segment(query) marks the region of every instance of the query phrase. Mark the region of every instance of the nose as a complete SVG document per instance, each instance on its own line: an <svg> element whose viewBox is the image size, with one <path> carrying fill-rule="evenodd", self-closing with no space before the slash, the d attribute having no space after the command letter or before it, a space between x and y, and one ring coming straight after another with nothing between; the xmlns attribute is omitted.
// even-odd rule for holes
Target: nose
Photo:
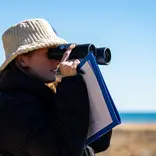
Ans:
<svg viewBox="0 0 156 156"><path fill-rule="evenodd" d="M52 60L53 65L57 67L60 62L59 60Z"/></svg>
<svg viewBox="0 0 156 156"><path fill-rule="evenodd" d="M56 64L59 64L61 62L58 60L56 60Z"/></svg>

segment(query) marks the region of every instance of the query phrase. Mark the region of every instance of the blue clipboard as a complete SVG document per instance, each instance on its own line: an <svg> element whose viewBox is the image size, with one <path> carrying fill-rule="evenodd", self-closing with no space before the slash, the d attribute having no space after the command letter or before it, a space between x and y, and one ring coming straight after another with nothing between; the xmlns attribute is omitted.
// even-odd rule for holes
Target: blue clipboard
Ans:
<svg viewBox="0 0 156 156"><path fill-rule="evenodd" d="M95 76L99 86L100 86L101 92L104 99L105 103L107 107L112 120L112 122L106 126L103 127L97 132L91 136L88 137L86 142L86 146L87 145L91 143L100 138L100 137L108 132L116 126L120 124L121 123L121 119L119 115L119 113L116 107L110 94L108 89L101 72L94 56L92 53L89 53L81 62L78 67L79 70L80 68L80 71L85 64L87 62L91 68Z"/></svg>

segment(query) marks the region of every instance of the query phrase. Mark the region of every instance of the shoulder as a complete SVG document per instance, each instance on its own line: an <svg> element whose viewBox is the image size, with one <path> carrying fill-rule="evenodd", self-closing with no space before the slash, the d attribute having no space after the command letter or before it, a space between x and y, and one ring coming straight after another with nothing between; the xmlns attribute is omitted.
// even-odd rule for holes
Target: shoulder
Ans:
<svg viewBox="0 0 156 156"><path fill-rule="evenodd" d="M22 92L14 92L0 91L0 103L7 102L13 102L18 101L18 102L22 101L20 102L27 101L25 102L33 101L37 101L37 98L31 94L26 93Z"/></svg>
<svg viewBox="0 0 156 156"><path fill-rule="evenodd" d="M4 112L5 114L10 113L10 114L15 113L15 114L17 113L21 114L23 112L27 112L29 109L29 114L30 114L43 109L42 106L41 102L34 96L30 94L26 93L18 92L0 92L0 114L2 115Z"/></svg>
<svg viewBox="0 0 156 156"><path fill-rule="evenodd" d="M3 131L8 130L10 134L12 130L13 131L17 131L17 133L19 133L24 129L29 127L30 126L35 128L36 127L42 125L44 125L46 117L46 113L43 105L40 101L31 95L20 93L22 94L17 94L5 93L5 95L1 93L0 96L0 129ZM1 137L1 133L0 131L0 135Z"/></svg>

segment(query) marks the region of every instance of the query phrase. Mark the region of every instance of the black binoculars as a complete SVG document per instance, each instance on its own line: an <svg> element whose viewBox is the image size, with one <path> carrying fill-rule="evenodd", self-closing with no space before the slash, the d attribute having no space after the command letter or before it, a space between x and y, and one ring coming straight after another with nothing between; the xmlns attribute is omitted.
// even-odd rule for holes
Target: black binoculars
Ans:
<svg viewBox="0 0 156 156"><path fill-rule="evenodd" d="M105 47L97 48L92 44L77 44L75 48L73 49L72 50L71 55L70 53L69 59L81 59L85 58L91 51L94 55L96 60L99 65L109 65L109 64L111 60L111 53L110 49ZM61 60L62 57L64 53L68 48L71 44L62 44L64 45L60 45L54 48L50 48L49 47L48 52L47 54L49 59Z"/></svg>

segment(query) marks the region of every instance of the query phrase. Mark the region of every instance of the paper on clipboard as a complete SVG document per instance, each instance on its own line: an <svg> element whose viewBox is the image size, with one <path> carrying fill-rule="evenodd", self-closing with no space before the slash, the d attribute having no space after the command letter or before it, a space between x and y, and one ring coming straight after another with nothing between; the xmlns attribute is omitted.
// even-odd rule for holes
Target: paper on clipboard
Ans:
<svg viewBox="0 0 156 156"><path fill-rule="evenodd" d="M93 55L94 54L89 54L80 64L80 69L85 73L82 75L87 87L90 104L90 119L87 138L88 139L87 142L88 144L94 141L100 137L104 134L111 130L112 128L121 123L120 121L120 117L116 108L109 92L105 83L104 84L104 80Z"/></svg>
<svg viewBox="0 0 156 156"><path fill-rule="evenodd" d="M100 88L94 73L88 62L86 62L81 69L86 73L83 76L84 79L86 83L88 89L88 93L90 102L90 122L88 132L88 137L92 136L93 135L102 129L107 126L111 123L112 123L112 119L108 109L107 107L104 99Z"/></svg>

